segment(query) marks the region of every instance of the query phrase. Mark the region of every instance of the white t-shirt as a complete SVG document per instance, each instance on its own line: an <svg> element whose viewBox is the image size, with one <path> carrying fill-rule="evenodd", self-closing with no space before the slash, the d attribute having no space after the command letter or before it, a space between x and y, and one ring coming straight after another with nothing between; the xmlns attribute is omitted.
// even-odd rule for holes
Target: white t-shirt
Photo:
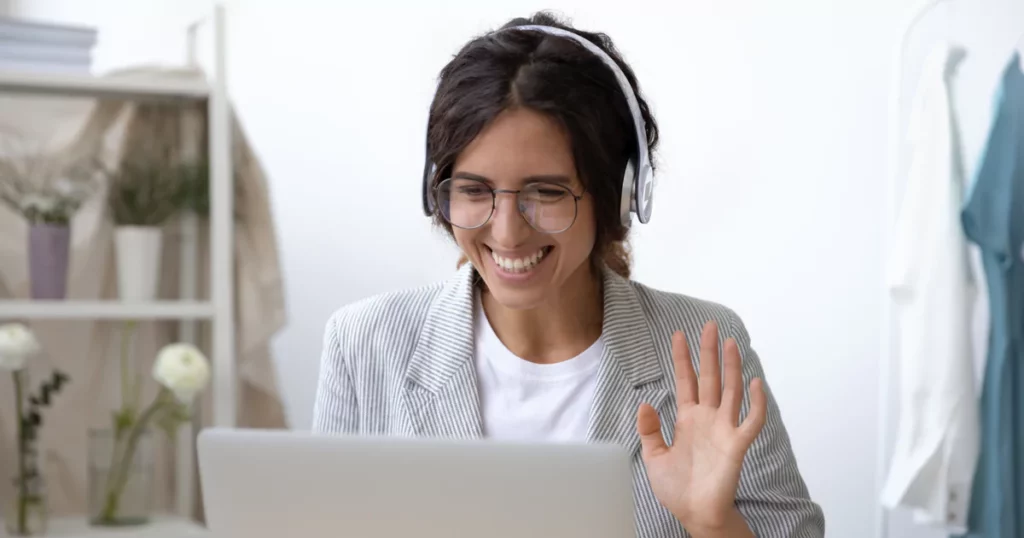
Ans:
<svg viewBox="0 0 1024 538"><path fill-rule="evenodd" d="M476 308L475 349L475 364L477 372L484 435L489 438L520 441L585 442L592 403L594 398L598 370L604 346L601 337L577 357L554 364L539 364L524 360L515 355L502 343L494 332L478 299Z"/></svg>

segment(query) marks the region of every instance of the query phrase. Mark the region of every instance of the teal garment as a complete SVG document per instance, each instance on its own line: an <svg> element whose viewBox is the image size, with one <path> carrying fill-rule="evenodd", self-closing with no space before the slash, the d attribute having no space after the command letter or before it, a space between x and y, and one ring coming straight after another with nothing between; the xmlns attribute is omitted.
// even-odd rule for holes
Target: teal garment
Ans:
<svg viewBox="0 0 1024 538"><path fill-rule="evenodd" d="M978 175L962 214L962 222L966 236L980 247L989 291L991 322L981 402L981 451L972 489L967 536L973 538L1024 538L1024 258L1024 108L1024 79L1019 56L1015 56L1003 76L996 113Z"/></svg>

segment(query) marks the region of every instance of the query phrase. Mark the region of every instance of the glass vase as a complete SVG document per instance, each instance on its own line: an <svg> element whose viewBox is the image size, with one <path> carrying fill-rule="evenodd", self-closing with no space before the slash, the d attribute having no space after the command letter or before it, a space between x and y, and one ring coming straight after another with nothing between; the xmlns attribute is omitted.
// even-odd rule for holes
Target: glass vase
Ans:
<svg viewBox="0 0 1024 538"><path fill-rule="evenodd" d="M46 534L48 519L44 482L40 476L31 476L24 479L16 476L11 480L14 487L14 493L5 515L5 524L7 535L12 536L42 536Z"/></svg>
<svg viewBox="0 0 1024 538"><path fill-rule="evenodd" d="M125 526L142 525L148 523L151 517L154 479L154 460L152 435L147 431L134 436L130 430L123 431L119 436L113 429L94 429L89 431L89 470L88 474L89 492L89 512L91 524L95 526Z"/></svg>
<svg viewBox="0 0 1024 538"><path fill-rule="evenodd" d="M45 483L39 467L38 427L41 419L30 406L30 387L28 371L24 368L13 372L13 379L15 390L16 431L15 440L15 473L9 483L13 488L10 503L4 513L5 529L9 536L40 536L46 533L48 519L47 515Z"/></svg>

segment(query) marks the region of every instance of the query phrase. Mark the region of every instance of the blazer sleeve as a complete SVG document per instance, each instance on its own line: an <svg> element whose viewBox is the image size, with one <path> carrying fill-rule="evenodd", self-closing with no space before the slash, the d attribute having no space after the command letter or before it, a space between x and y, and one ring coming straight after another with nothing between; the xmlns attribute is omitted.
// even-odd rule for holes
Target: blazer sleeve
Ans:
<svg viewBox="0 0 1024 538"><path fill-rule="evenodd" d="M736 341L741 352L744 384L746 388L741 409L740 421L745 417L749 409L749 384L754 377L762 379L767 401L767 413L765 425L747 453L738 486L736 502L737 507L756 536L778 538L820 538L824 536L825 522L822 510L810 497L807 487L800 473L778 405L770 390L759 357L751 346L749 335L742 321L735 313L730 313L729 322L731 335Z"/></svg>
<svg viewBox="0 0 1024 538"><path fill-rule="evenodd" d="M319 433L356 433L359 427L358 404L355 391L343 353L339 331L338 314L334 314L328 322L325 330L318 382L313 414L312 431Z"/></svg>

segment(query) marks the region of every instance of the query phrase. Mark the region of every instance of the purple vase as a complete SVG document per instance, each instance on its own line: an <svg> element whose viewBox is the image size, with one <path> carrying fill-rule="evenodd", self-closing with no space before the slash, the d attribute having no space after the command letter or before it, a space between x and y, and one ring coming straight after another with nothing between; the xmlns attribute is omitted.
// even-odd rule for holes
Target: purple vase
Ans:
<svg viewBox="0 0 1024 538"><path fill-rule="evenodd" d="M31 295L32 299L51 300L65 299L66 293L69 256L70 236L70 230L68 226L44 224L31 225L29 232L29 264L31 287Z"/></svg>

